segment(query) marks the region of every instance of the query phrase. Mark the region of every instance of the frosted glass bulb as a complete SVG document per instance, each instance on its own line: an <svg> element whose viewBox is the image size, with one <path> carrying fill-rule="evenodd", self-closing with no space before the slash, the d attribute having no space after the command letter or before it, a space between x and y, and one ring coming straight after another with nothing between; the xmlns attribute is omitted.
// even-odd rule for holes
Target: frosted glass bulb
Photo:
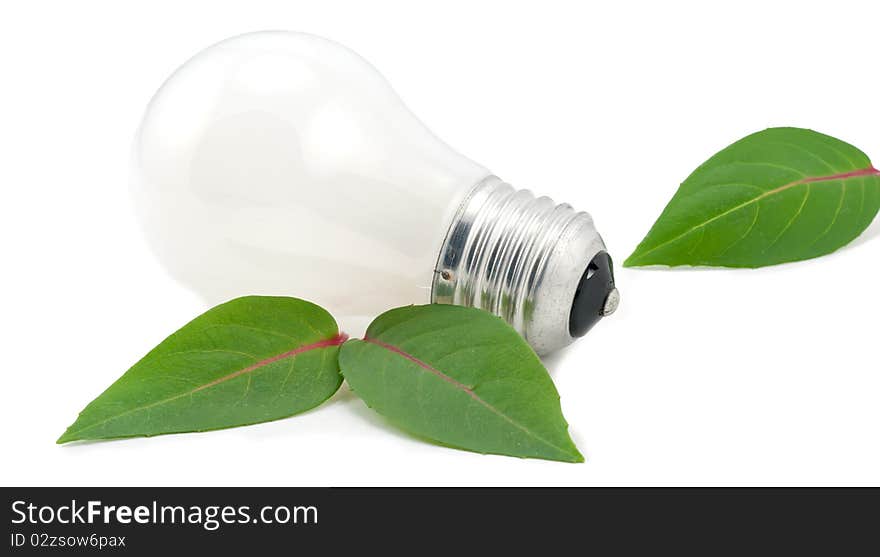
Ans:
<svg viewBox="0 0 880 557"><path fill-rule="evenodd" d="M315 36L290 32L260 32L234 37L210 47L190 59L164 83L149 104L135 140L133 159L133 192L150 245L173 276L196 291L212 304L246 294L287 295L308 299L327 308L345 326L348 317L372 317L393 307L431 301L480 307L502 315L541 353L567 344L617 304L609 259L588 215L514 189L440 141L404 105L381 75L361 57L339 44Z"/></svg>

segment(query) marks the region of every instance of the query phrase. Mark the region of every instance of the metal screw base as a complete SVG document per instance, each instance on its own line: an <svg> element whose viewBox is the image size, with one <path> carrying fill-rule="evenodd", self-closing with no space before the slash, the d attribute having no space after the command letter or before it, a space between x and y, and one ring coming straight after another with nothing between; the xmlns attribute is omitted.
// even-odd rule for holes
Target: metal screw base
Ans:
<svg viewBox="0 0 880 557"><path fill-rule="evenodd" d="M576 211L567 204L556 204L547 197L536 197L527 190L516 190L493 175L477 184L462 204L448 232L435 268L432 296L433 302L481 308L500 316L520 332L538 353L548 353L574 341L569 331L569 317L576 288L589 262L605 247L588 214Z"/></svg>

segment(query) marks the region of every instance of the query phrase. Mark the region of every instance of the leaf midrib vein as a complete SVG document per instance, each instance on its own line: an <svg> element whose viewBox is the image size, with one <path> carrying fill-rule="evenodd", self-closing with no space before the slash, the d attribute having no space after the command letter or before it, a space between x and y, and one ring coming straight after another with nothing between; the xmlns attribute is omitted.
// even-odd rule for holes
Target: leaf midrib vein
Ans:
<svg viewBox="0 0 880 557"><path fill-rule="evenodd" d="M312 350L341 345L349 337L342 332L331 338L298 347L264 359L251 365L218 378L192 389L152 403L133 408L76 430L70 433L78 434L89 430L125 416L136 412L146 410L196 393L236 378L287 358L293 358L303 353Z"/></svg>
<svg viewBox="0 0 880 557"><path fill-rule="evenodd" d="M442 379L468 395L474 400L489 410L529 436L550 447L566 455L572 455L571 451L558 446L532 431L501 411L481 397L471 388L400 348L396 346L374 338L365 336L363 341L378 346L406 359L415 364L422 369Z"/></svg>
<svg viewBox="0 0 880 557"><path fill-rule="evenodd" d="M767 191L689 228L680 234L649 249L638 256L643 257L657 250L686 236L694 231L730 214L768 197L798 186L824 182L845 181L850 179L863 178L871 176L880 177L880 170L872 167L845 173L818 177L804 177L800 179Z"/></svg>

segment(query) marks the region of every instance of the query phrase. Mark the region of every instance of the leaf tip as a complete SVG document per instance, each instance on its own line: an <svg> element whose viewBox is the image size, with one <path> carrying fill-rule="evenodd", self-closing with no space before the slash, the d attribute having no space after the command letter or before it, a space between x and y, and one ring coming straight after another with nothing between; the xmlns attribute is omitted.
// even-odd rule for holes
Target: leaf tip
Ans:
<svg viewBox="0 0 880 557"><path fill-rule="evenodd" d="M79 420L77 420L65 429L64 433L55 441L56 444L61 445L76 441L82 440L86 438L81 435L81 427L77 427L79 424Z"/></svg>
<svg viewBox="0 0 880 557"><path fill-rule="evenodd" d="M634 251L629 257L625 259L623 263L623 267L628 268L640 266L642 265L638 260L638 251Z"/></svg>
<svg viewBox="0 0 880 557"><path fill-rule="evenodd" d="M569 459L565 462L576 463L584 463L585 459L581 452L577 448L572 442L572 446L570 450Z"/></svg>
<svg viewBox="0 0 880 557"><path fill-rule="evenodd" d="M77 440L75 434L71 433L70 429L68 429L54 442L59 445L68 443Z"/></svg>

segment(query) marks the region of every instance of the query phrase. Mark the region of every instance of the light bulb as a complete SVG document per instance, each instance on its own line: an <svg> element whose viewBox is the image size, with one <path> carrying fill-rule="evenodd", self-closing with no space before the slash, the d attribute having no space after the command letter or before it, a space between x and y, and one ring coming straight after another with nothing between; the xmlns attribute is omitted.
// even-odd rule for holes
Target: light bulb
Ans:
<svg viewBox="0 0 880 557"><path fill-rule="evenodd" d="M133 195L150 244L172 275L213 303L248 294L297 296L320 304L340 319L375 315L397 306L434 302L480 307L504 317L541 354L569 343L617 305L609 256L588 215L522 190L517 191L440 141L409 111L381 75L358 55L333 41L295 32L260 32L238 36L209 47L185 63L160 88L148 106L133 146Z"/></svg>

